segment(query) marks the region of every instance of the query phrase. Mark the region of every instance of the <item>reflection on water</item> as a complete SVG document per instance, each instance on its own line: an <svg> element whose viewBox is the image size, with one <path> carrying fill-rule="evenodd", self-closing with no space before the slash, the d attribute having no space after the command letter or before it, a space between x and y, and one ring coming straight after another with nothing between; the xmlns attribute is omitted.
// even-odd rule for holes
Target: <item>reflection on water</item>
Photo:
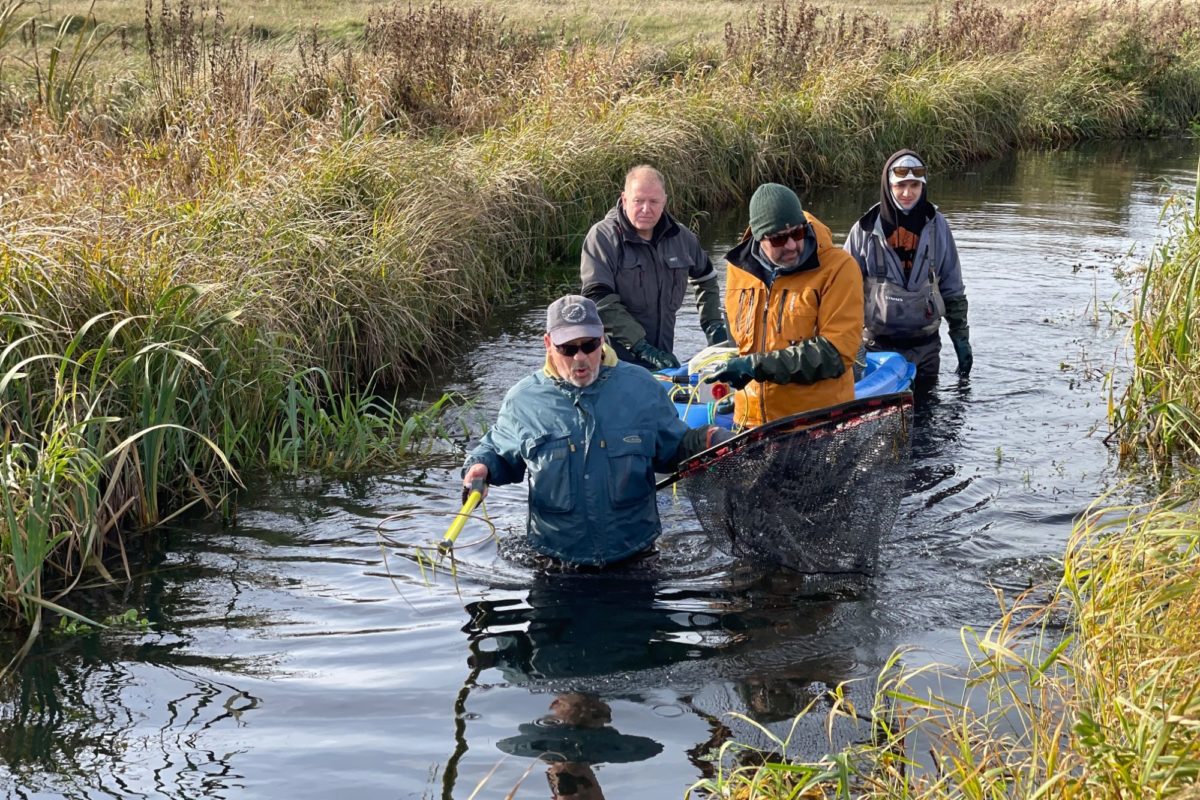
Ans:
<svg viewBox="0 0 1200 800"><path fill-rule="evenodd" d="M0 738L0 755L7 767L10 797L88 797L107 796L228 797L224 791L242 778L233 764L244 751L215 751L206 744L211 734L222 728L246 726L259 699L212 675L175 666L155 671L156 703L144 707L129 695L151 669L136 663L129 666L116 661L81 658L66 653L42 652L21 666L16 691L6 693L5 737Z"/></svg>
<svg viewBox="0 0 1200 800"><path fill-rule="evenodd" d="M538 695L552 695L551 714L593 708L596 718L615 701L654 703L670 687L671 708L703 720L712 728L705 747L688 754L700 774L709 766L701 760L729 736L770 750L774 747L754 723L787 738L796 711L822 699L827 690L857 675L857 658L841 631L852 624L860 636L869 630L870 599L850 596L822 599L801 596L798 576L760 571L757 579L736 587L734 575L712 580L708 590L674 588L635 576L588 575L540 576L523 595L469 603L466 627L471 672L466 685L468 694L480 687L527 687ZM657 755L663 748L640 732L624 732L609 725L561 724L541 719L519 724L517 735L501 738L496 747L508 754L595 765L640 761ZM791 754L817 755L824 750L823 715L815 715L791 735ZM839 725L834 732L843 743L863 733L853 726ZM751 720L723 719L732 710ZM475 705L464 699L463 712ZM860 693L857 702L870 704Z"/></svg>
<svg viewBox="0 0 1200 800"><path fill-rule="evenodd" d="M463 798L483 784L480 796L544 796L675 797L712 768L708 756L730 736L767 747L768 738L734 711L784 737L796 711L815 701L818 716L828 708L823 692L842 683L860 709L869 706L875 673L895 647L911 644L908 663L957 659L961 625L986 625L995 617L993 586L1013 592L1052 575L1074 519L1105 485L1113 466L1096 430L1104 430L1106 372L1123 364L1124 330L1112 309L1127 306L1120 274L1149 252L1166 186L1191 186L1197 144L1157 142L1024 154L931 180L930 195L950 219L963 258L976 367L964 382L945 364L940 384L918 402L907 492L874 580L816 597L785 572L724 556L699 530L686 502L664 492L658 500L666 531L656 554L617 574L546 573L519 553L526 506L522 487L499 487L489 495L488 514L507 540L499 550L474 523L463 535L484 541L433 572L377 535L383 521L402 512L391 534L415 543L435 543L459 505L457 448L434 454L406 473L353 480L263 484L247 492L236 527L206 522L165 533L155 554L134 560L143 573L131 586L95 594L85 612L100 617L134 608L154 622L153 630L46 636L0 695L0 795L19 798L327 798L351 790L360 798ZM505 388L541 364L540 331L544 302L575 284L569 267L558 285L538 289L498 314L475 347L429 389L477 396L473 418L492 418ZM871 186L806 193L802 201L841 237L878 192ZM732 245L745 225L742 212L714 218L703 239L715 257ZM813 755L827 747L817 718L794 735L789 751ZM704 346L694 308L685 307L678 328L682 356ZM839 743L867 734L850 720L834 733Z"/></svg>

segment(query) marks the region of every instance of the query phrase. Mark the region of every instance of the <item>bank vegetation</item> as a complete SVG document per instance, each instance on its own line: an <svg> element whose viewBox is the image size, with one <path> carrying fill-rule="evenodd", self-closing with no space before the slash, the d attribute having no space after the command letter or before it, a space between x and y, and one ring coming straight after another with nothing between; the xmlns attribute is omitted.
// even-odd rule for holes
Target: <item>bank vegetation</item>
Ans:
<svg viewBox="0 0 1200 800"><path fill-rule="evenodd" d="M389 400L456 355L465 333L545 266L572 257L588 224L613 202L620 177L630 164L647 161L667 170L674 211L687 221L739 200L765 179L803 186L870 179L886 153L913 146L941 169L1027 145L1064 143L1090 137L1157 136L1186 130L1200 112L1200 51L1193 3L1037 2L1010 11L973 2L942 6L910 25L863 12L825 12L806 3L767 5L728 22L721 38L661 45L518 28L480 8L400 5L373 11L360 28L333 36L316 29L277 42L250 26L226 22L220 6L147 2L140 26L115 26L99 12L50 19L39 4L0 2L0 343L0 583L9 617L36 633L46 609L71 614L62 599L71 587L124 570L122 533L151 528L187 509L231 510L240 472L249 469L367 468L393 465L438 425L439 409L407 414Z"/></svg>

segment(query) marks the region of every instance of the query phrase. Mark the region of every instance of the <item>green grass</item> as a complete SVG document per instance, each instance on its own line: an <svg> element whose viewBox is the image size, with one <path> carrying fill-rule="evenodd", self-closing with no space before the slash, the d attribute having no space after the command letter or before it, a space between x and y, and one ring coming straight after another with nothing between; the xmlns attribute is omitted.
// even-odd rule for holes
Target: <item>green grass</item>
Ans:
<svg viewBox="0 0 1200 800"><path fill-rule="evenodd" d="M110 577L113 557L118 555L125 572L123 532L153 528L194 507L231 514L241 469L266 466L295 473L315 469L328 471L394 468L439 431L439 419L450 398L444 398L420 413L403 415L370 393L349 389L334 393L327 373L286 375L283 357L242 327L235 313L216 314L204 307L210 291L182 284L163 293L146 313L106 312L92 317L76 330L63 329L47 318L22 313L0 314L0 339L8 343L0 352L0 483L5 489L0 507L0 584L6 605L29 629L26 649L41 629L46 609L88 623L61 603L86 575Z"/></svg>
<svg viewBox="0 0 1200 800"><path fill-rule="evenodd" d="M1175 197L1164 210L1174 226L1173 236L1157 248L1144 274L1132 317L1131 333L1134 356L1134 373L1122 396L1112 404L1111 412L1120 443L1122 456L1127 463L1137 464L1165 481L1183 470L1185 474L1200 465L1200 320L1200 214L1197 210L1200 190L1192 199Z"/></svg>
<svg viewBox="0 0 1200 800"><path fill-rule="evenodd" d="M1200 776L1200 738L1195 730L1200 704L1200 642L1193 619L1200 610L1200 515L1179 502L1195 496L1196 486L1179 486L1170 494L1141 507L1097 508L1078 526L1067 551L1062 582L1058 589L1008 600L1000 594L999 620L985 631L963 629L965 667L905 667L903 651L895 654L879 677L875 705L857 725L862 743L811 762L790 762L773 755L787 750L780 740L774 752L759 752L732 741L723 746L714 777L697 782L686 796L776 799L870 797L900 800L1069 798L1190 796ZM831 696L830 724L853 724L860 718L839 689Z"/></svg>

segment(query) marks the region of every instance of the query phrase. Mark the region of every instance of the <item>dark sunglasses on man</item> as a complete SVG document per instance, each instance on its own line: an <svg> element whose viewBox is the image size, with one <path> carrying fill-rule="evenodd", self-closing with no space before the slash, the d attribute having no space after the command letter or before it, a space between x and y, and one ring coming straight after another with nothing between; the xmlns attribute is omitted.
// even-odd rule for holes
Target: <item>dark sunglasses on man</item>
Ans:
<svg viewBox="0 0 1200 800"><path fill-rule="evenodd" d="M590 338L577 343L570 343L553 345L557 352L565 357L572 358L581 351L585 354L591 354L597 350L602 344L602 339L598 338Z"/></svg>
<svg viewBox="0 0 1200 800"><path fill-rule="evenodd" d="M902 179L910 177L917 178L923 178L926 174L926 167L919 167L898 166L891 168L891 172L897 177Z"/></svg>
<svg viewBox="0 0 1200 800"><path fill-rule="evenodd" d="M806 226L800 226L778 233L767 235L762 238L769 243L772 247L781 248L785 246L789 239L799 242L804 240L806 233Z"/></svg>

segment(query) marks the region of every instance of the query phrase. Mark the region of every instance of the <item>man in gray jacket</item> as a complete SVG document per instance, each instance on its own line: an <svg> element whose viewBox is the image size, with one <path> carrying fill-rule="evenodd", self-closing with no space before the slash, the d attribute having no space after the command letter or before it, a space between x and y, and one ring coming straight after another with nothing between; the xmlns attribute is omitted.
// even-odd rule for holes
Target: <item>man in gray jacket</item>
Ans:
<svg viewBox="0 0 1200 800"><path fill-rule="evenodd" d="M609 340L618 357L655 371L680 365L673 353L675 322L688 282L692 283L703 329L710 345L728 340L717 273L695 234L665 211L667 197L663 175L648 164L632 168L626 175L624 189L616 206L588 231L581 253L582 294L597 303Z"/></svg>

